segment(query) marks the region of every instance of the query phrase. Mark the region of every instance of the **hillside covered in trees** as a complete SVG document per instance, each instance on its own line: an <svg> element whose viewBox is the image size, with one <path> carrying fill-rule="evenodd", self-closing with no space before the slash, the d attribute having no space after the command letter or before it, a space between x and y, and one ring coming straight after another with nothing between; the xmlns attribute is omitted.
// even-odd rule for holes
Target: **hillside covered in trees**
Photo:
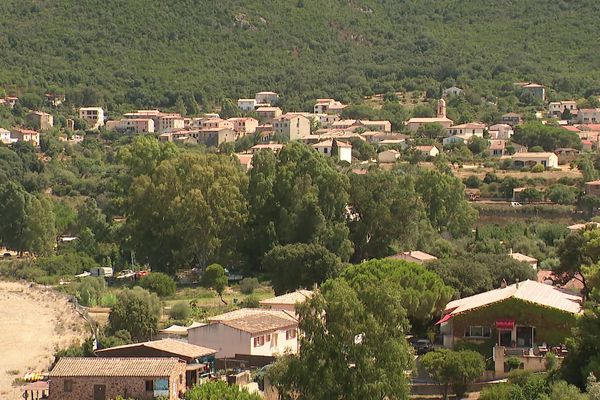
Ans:
<svg viewBox="0 0 600 400"><path fill-rule="evenodd" d="M348 102L373 93L385 93L395 90L434 89L455 84L472 88L490 101L512 90L512 83L517 80L537 81L554 89L553 97L585 97L600 93L599 55L595 48L597 36L593 28L600 17L600 3L593 0L544 2L536 0L510 1L397 0L190 1L129 0L109 3L96 0L5 0L0 3L0 85L7 92L65 90L74 104L97 103L116 111L123 105L172 107L180 95L189 102L193 97L206 111L223 99L248 96L259 90L274 90L281 93L286 108L306 108L315 97L332 96ZM85 87L95 90L82 96Z"/></svg>

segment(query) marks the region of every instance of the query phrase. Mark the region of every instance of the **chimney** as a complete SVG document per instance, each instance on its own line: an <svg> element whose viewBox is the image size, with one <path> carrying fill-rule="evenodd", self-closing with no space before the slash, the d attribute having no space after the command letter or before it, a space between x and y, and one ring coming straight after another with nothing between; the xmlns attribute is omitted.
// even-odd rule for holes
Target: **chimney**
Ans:
<svg viewBox="0 0 600 400"><path fill-rule="evenodd" d="M506 279L503 279L501 283L501 288L506 288L507 286L507 284Z"/></svg>

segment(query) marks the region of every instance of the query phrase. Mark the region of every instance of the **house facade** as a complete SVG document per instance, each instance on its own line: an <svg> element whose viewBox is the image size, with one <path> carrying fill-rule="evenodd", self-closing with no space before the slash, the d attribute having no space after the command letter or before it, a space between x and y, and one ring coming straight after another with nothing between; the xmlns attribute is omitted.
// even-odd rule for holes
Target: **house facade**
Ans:
<svg viewBox="0 0 600 400"><path fill-rule="evenodd" d="M87 124L90 129L97 129L100 127L104 126L104 110L100 107L84 107L79 109L79 118L85 120Z"/></svg>
<svg viewBox="0 0 600 400"><path fill-rule="evenodd" d="M428 145L424 145L426 146L416 146L414 147L415 151L421 152L423 154L428 157L434 157L438 156L440 152L439 151L436 146Z"/></svg>
<svg viewBox="0 0 600 400"><path fill-rule="evenodd" d="M286 311L246 308L209 318L209 324L188 329L188 342L200 346L217 349L216 358L234 358L236 354L243 355L273 356L287 352L296 353L298 349L298 321Z"/></svg>
<svg viewBox="0 0 600 400"><path fill-rule="evenodd" d="M197 384L201 383L215 373L215 358L216 350L194 345L183 341L168 338L165 339L119 346L98 350L94 353L99 357L141 358L176 358L186 363L186 387L190 388Z"/></svg>
<svg viewBox="0 0 600 400"><path fill-rule="evenodd" d="M171 400L178 400L185 391L186 364L176 358L142 358L134 357L130 358L76 357L63 357L58 360L49 374L49 400L111 400L119 396L146 400L162 397Z"/></svg>
<svg viewBox="0 0 600 400"><path fill-rule="evenodd" d="M275 133L280 135L288 141L298 140L310 135L311 122L307 117L297 114L287 114L276 117L272 120L274 134Z"/></svg>
<svg viewBox="0 0 600 400"><path fill-rule="evenodd" d="M364 127L368 131L375 131L380 132L391 133L392 129L391 121L386 121L384 120L380 121L362 120L358 120L355 125L358 127Z"/></svg>
<svg viewBox="0 0 600 400"><path fill-rule="evenodd" d="M447 132L449 136L460 135L466 135L469 137L476 136L482 138L486 129L486 125L478 123L466 123L468 124L455 125L448 128Z"/></svg>
<svg viewBox="0 0 600 400"><path fill-rule="evenodd" d="M53 116L47 113L38 111L34 111L29 113L26 118L29 126L30 126L37 130L45 131L51 129L53 126Z"/></svg>
<svg viewBox="0 0 600 400"><path fill-rule="evenodd" d="M514 132L513 128L507 124L496 124L488 127L488 132L490 136L490 139L497 140L508 140L513 136Z"/></svg>
<svg viewBox="0 0 600 400"><path fill-rule="evenodd" d="M520 114L514 113L508 113L501 116L501 124L505 124L514 127L521 124L522 122L522 118Z"/></svg>
<svg viewBox="0 0 600 400"><path fill-rule="evenodd" d="M238 118L231 118L227 120L233 124L232 129L241 136L243 136L247 134L251 134L255 133L259 125L259 121L253 118L249 117L242 117Z"/></svg>
<svg viewBox="0 0 600 400"><path fill-rule="evenodd" d="M545 101L545 87L542 85L535 83L523 83L525 84L520 84L520 86L521 90L525 93L529 93L530 94L535 98L542 101Z"/></svg>
<svg viewBox="0 0 600 400"><path fill-rule="evenodd" d="M340 161L352 162L352 145L348 143L340 141L336 139L328 139L312 145L313 148L320 153L328 157L336 157Z"/></svg>
<svg viewBox="0 0 600 400"><path fill-rule="evenodd" d="M0 128L0 142L6 145L8 145L16 142L18 140L16 139L11 137L11 132L3 128Z"/></svg>
<svg viewBox="0 0 600 400"><path fill-rule="evenodd" d="M578 114L578 122L581 124L595 124L600 123L600 108L592 108L588 109L579 109Z"/></svg>
<svg viewBox="0 0 600 400"><path fill-rule="evenodd" d="M142 118L135 118L127 119L125 118L120 120L114 121L107 121L105 125L108 130L113 130L126 133L137 133L141 134L146 133L154 133L155 129L154 120L149 118L146 119Z"/></svg>
<svg viewBox="0 0 600 400"><path fill-rule="evenodd" d="M38 132L33 130L17 128L13 128L11 131L11 138L17 141L26 142L30 143L35 146L39 146L40 141L40 137Z"/></svg>
<svg viewBox="0 0 600 400"><path fill-rule="evenodd" d="M548 116L555 118L561 118L563 113L568 110L572 115L577 115L578 111L577 102L575 101L560 101L558 102L550 102L548 108Z"/></svg>
<svg viewBox="0 0 600 400"><path fill-rule="evenodd" d="M512 156L512 160L514 165L519 167L532 166L539 164L547 168L558 168L558 157L556 154L548 152L541 152L537 153L531 152L524 152L520 153L517 153Z"/></svg>
<svg viewBox="0 0 600 400"><path fill-rule="evenodd" d="M245 112L254 111L257 103L255 99L238 99L237 103L239 108L243 111Z"/></svg>
<svg viewBox="0 0 600 400"><path fill-rule="evenodd" d="M257 108L256 113L258 114L259 120L260 122L265 123L270 123L276 118L277 118L282 115L282 110L278 107L268 107L264 106L266 107L261 107Z"/></svg>
<svg viewBox="0 0 600 400"><path fill-rule="evenodd" d="M185 123L184 118L178 114L174 115L165 114L167 115L161 115L158 119L157 132L162 133L179 129L185 129Z"/></svg>
<svg viewBox="0 0 600 400"><path fill-rule="evenodd" d="M313 112L316 114L326 114L332 112L339 113L345 106L340 102L333 99L327 98L322 99L317 99L317 100L313 107Z"/></svg>
<svg viewBox="0 0 600 400"><path fill-rule="evenodd" d="M493 347L496 378L505 377L507 372L506 361L509 357L518 357L525 368L536 371L545 370L543 354L553 347L560 346L570 334L576 318L582 311L582 300L580 296L555 287L534 281L528 280L522 282L450 302L445 308L444 315L438 322L445 347L451 348L462 342L478 344L489 343Z"/></svg>
<svg viewBox="0 0 600 400"><path fill-rule="evenodd" d="M279 100L279 96L276 92L268 91L263 91L255 94L255 100L257 104L266 104L273 105Z"/></svg>

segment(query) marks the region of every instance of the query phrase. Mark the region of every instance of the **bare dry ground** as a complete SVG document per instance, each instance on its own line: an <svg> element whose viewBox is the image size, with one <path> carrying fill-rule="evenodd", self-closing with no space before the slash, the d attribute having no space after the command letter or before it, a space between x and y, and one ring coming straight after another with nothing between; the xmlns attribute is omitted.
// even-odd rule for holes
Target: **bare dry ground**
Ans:
<svg viewBox="0 0 600 400"><path fill-rule="evenodd" d="M22 393L19 387L13 386L13 381L28 372L46 372L53 359L53 355L58 348L64 348L75 342L81 342L88 334L84 319L76 312L65 296L57 293L51 289L18 282L0 282L0 399L6 400L22 399Z"/></svg>

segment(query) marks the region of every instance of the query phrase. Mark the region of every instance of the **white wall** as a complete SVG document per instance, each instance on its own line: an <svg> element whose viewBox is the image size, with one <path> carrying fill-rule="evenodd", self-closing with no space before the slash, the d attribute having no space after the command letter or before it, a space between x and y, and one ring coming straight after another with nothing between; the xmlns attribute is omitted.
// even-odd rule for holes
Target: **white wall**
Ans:
<svg viewBox="0 0 600 400"><path fill-rule="evenodd" d="M254 338L251 339L251 354L253 355L272 356L278 354L283 354L287 351L296 354L298 346L297 335L298 333L296 328L296 337L292 339L286 340L286 330L278 330L274 332L260 334L254 336L262 336L271 335L271 340L266 342L266 338L263 346L255 347L253 345ZM273 346L273 335L277 334L277 344Z"/></svg>
<svg viewBox="0 0 600 400"><path fill-rule="evenodd" d="M352 161L352 148L344 147L338 147L339 157L340 161L346 161L349 163L353 162Z"/></svg>

